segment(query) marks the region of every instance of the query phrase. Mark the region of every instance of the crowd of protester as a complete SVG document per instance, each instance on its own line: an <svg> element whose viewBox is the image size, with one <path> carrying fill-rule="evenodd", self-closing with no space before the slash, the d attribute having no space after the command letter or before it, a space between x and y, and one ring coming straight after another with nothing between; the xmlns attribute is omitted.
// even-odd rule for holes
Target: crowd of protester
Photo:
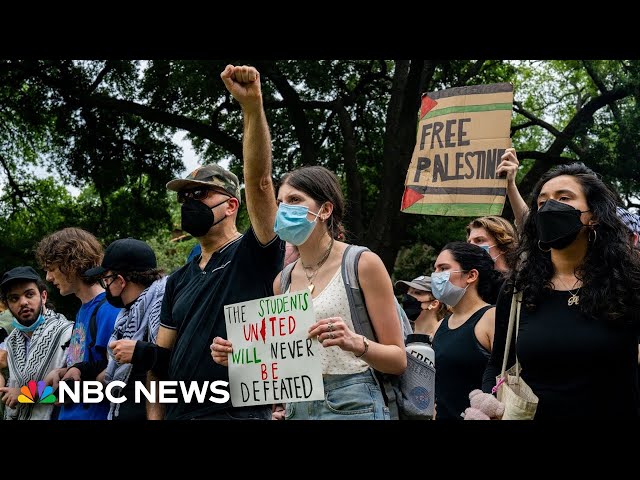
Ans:
<svg viewBox="0 0 640 480"><path fill-rule="evenodd" d="M355 333L353 312L341 268L348 245L343 225L346 213L341 184L334 173L320 166L303 167L283 175L276 190L272 178L271 140L262 101L260 75L254 67L228 65L220 77L242 111L244 126L243 146L244 192L251 227L238 232L237 218L242 199L237 175L217 165L204 166L167 184L181 207L182 229L199 241L184 265L167 276L158 267L155 252L144 241L123 237L104 249L94 234L78 228L65 228L43 238L35 247L35 259L46 279L62 296L73 295L81 301L73 322L53 309L43 277L31 266L16 266L0 278L0 419L117 420L156 419L290 420L307 419L389 419L387 400L375 372L400 376L408 366L397 295L415 333L430 343L435 353L435 420L462 420L472 390L492 391L507 347L510 367L518 357L523 377L540 400L535 418L608 417L637 417L640 411L638 341L640 333L640 217L624 209L618 196L591 170L581 163L555 166L537 182L528 205L519 194L514 178L519 165L515 149L507 149L496 172L507 178L507 192L515 217L515 226L499 215L475 218L466 226L466 238L452 238L440 251L433 265L419 265L423 275L394 283L377 253L365 250L357 266L357 275L376 340ZM310 293L316 318L308 333L319 341L325 400L235 407L229 402L123 403L33 403L18 401L31 379L43 380L38 393L59 390L61 382L100 381L114 394L133 399L133 383L172 380L199 382L229 381L228 360L234 346L227 337L224 306L305 289ZM523 298L518 332L506 346L511 298L518 291Z"/></svg>

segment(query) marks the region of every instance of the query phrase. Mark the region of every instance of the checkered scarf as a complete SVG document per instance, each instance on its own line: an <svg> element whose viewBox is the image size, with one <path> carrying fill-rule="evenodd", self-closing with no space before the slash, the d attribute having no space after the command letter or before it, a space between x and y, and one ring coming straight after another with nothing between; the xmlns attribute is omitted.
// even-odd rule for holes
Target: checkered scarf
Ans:
<svg viewBox="0 0 640 480"><path fill-rule="evenodd" d="M131 339L155 343L160 321L160 313L167 277L163 277L155 282L142 292L136 301L128 308L122 309L115 320L114 330L108 343L122 339ZM105 383L116 381L128 382L132 368L132 364L120 364L115 360L112 350L108 347L108 363L105 374ZM120 404L111 403L108 420L118 416ZM120 390L114 387L113 394L118 395Z"/></svg>
<svg viewBox="0 0 640 480"><path fill-rule="evenodd" d="M621 207L617 207L617 214L618 216L629 230L633 233L640 234L640 216L632 213L625 209Z"/></svg>

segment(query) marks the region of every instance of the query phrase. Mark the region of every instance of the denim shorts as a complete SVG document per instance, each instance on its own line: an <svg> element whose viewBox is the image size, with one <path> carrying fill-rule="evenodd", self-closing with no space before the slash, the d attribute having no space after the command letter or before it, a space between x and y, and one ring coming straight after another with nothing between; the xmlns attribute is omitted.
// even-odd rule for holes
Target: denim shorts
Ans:
<svg viewBox="0 0 640 480"><path fill-rule="evenodd" d="M286 407L285 420L389 420L389 410L385 405L383 397L370 369L362 373L345 375L324 375L323 380L325 395L324 400L288 403Z"/></svg>

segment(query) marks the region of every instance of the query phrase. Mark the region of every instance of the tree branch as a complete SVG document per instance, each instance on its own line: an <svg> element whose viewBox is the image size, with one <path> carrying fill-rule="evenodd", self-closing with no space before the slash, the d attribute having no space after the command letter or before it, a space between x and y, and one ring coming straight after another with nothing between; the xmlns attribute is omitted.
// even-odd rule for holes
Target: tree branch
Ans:
<svg viewBox="0 0 640 480"><path fill-rule="evenodd" d="M591 99L568 123L562 132L562 136L557 138L547 151L552 155L560 155L564 149L572 140L579 133L583 131L593 123L593 117L596 111L603 107L623 98L633 93L631 85L625 85L616 88ZM580 155L585 155L580 153L576 151Z"/></svg>
<svg viewBox="0 0 640 480"><path fill-rule="evenodd" d="M328 137L330 129L331 126L336 115L336 111L332 111L328 117L325 123L318 145L321 147L324 143Z"/></svg>
<svg viewBox="0 0 640 480"><path fill-rule="evenodd" d="M596 71L592 62L588 60L583 60L582 63L593 82L601 93L606 93L609 91L603 81L599 76ZM614 102L609 105L616 122L620 125L622 124L622 116L618 107Z"/></svg>
<svg viewBox="0 0 640 480"><path fill-rule="evenodd" d="M343 157L346 176L347 190L350 207L350 228L355 238L356 243L360 242L364 230L362 218L362 190L361 179L357 167L357 143L352 120L350 114L343 104L338 107L338 116L343 138Z"/></svg>
<svg viewBox="0 0 640 480"><path fill-rule="evenodd" d="M299 94L290 84L288 80L282 73L278 67L274 62L256 62L256 65L262 73L272 81L286 103L288 112L299 144L301 149L302 164L307 166L316 164L316 150L311 129Z"/></svg>
<svg viewBox="0 0 640 480"><path fill-rule="evenodd" d="M513 136L513 134L522 129L528 128L528 127L536 125L537 124L532 121L528 121L518 125L512 126L510 130L510 136Z"/></svg>
<svg viewBox="0 0 640 480"><path fill-rule="evenodd" d="M13 177L7 161L5 157L0 154L0 163L5 171L7 176L8 184L15 194L29 211L34 212L30 205L26 202L25 198L26 196L24 192L20 187ZM18 206L14 202L14 207Z"/></svg>
<svg viewBox="0 0 640 480"><path fill-rule="evenodd" d="M537 160L535 164L525 176L520 184L519 189L524 199L530 193L538 179L554 165L554 162L561 163L566 163L565 157L560 156L566 147L578 133L582 132L592 124L594 113L601 108L611 103L621 99L633 93L631 86L626 85L618 87L590 100L582 109L578 111L570 121L562 132L562 135L557 137L544 155L537 158L532 155L537 155L541 152L518 152L519 156L523 154L530 155L525 158L534 158ZM586 153L580 156L582 161L587 156Z"/></svg>
<svg viewBox="0 0 640 480"><path fill-rule="evenodd" d="M469 81L470 80L479 73L484 65L485 60L478 60L472 64L461 78L458 86L466 86Z"/></svg>
<svg viewBox="0 0 640 480"><path fill-rule="evenodd" d="M74 108L91 107L99 107L122 113L135 114L146 120L167 126L188 131L195 135L209 140L224 148L239 159L242 159L242 145L241 141L221 131L216 123L209 124L180 115L171 113L131 101L113 98L107 95L93 93L89 94L81 90L68 79L54 78L44 74L36 66L26 65L25 71L39 78L48 85L58 90L68 103ZM68 70L70 65L65 64Z"/></svg>
<svg viewBox="0 0 640 480"><path fill-rule="evenodd" d="M556 164L564 164L573 162L577 161L575 159L570 157L556 156L551 156L546 152L534 151L532 150L528 151L518 151L517 154L519 160L526 159L531 159L538 160L549 161Z"/></svg>
<svg viewBox="0 0 640 480"><path fill-rule="evenodd" d="M113 62L107 60L103 69L99 72L94 81L88 90L88 94L94 92L95 90L103 80L107 73L113 69Z"/></svg>
<svg viewBox="0 0 640 480"><path fill-rule="evenodd" d="M536 125L541 127L548 131L557 138L563 137L565 134L550 124L532 114L525 109L520 102L514 101L515 110L526 118L527 118ZM581 156L585 154L584 150L578 146L573 141L573 137L568 137L566 144L577 154Z"/></svg>
<svg viewBox="0 0 640 480"><path fill-rule="evenodd" d="M111 97L99 95L93 95L82 97L82 101L85 105L103 108L123 113L128 113L137 115L146 120L167 126L188 131L193 134L209 140L224 148L239 159L242 159L242 143L237 139L221 131L216 124L207 124L197 120L191 119L182 115L175 114L160 110L128 100L115 99Z"/></svg>

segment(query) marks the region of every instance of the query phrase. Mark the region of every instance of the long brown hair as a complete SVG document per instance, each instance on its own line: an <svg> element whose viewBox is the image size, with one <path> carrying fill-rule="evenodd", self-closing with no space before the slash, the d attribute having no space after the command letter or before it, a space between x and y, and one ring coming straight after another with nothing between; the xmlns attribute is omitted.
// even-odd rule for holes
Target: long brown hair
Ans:
<svg viewBox="0 0 640 480"><path fill-rule="evenodd" d="M327 227L331 235L338 240L345 240L345 231L343 224L345 205L343 194L339 181L335 174L326 168L319 166L309 166L300 168L292 171L283 176L281 185L287 184L296 189L301 191L309 196L319 204L323 204L329 201L333 206L333 211L331 217L329 217Z"/></svg>

